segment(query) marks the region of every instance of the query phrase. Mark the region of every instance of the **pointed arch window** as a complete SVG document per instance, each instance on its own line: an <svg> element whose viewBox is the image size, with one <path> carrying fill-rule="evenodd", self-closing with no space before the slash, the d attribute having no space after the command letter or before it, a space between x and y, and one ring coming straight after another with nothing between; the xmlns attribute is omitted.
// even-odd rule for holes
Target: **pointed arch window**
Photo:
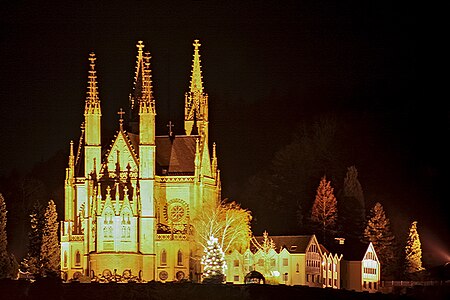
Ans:
<svg viewBox="0 0 450 300"><path fill-rule="evenodd" d="M64 251L63 264L64 268L67 268L67 251Z"/></svg>
<svg viewBox="0 0 450 300"><path fill-rule="evenodd" d="M103 232L103 236L104 240L112 240L113 238L113 212L111 208L109 208L105 210L104 217Z"/></svg>
<svg viewBox="0 0 450 300"><path fill-rule="evenodd" d="M77 250L75 256L75 264L76 266L80 266L81 264L81 255L79 250Z"/></svg>
<svg viewBox="0 0 450 300"><path fill-rule="evenodd" d="M178 266L182 266L183 264L183 255L181 250L178 250L177 257L177 264Z"/></svg>
<svg viewBox="0 0 450 300"><path fill-rule="evenodd" d="M124 210L122 213L121 223L121 227L122 231L121 236L122 240L129 240L131 237L131 212L128 210Z"/></svg>
<svg viewBox="0 0 450 300"><path fill-rule="evenodd" d="M160 259L161 265L166 265L167 263L167 253L165 249L164 248L161 252L161 261Z"/></svg>

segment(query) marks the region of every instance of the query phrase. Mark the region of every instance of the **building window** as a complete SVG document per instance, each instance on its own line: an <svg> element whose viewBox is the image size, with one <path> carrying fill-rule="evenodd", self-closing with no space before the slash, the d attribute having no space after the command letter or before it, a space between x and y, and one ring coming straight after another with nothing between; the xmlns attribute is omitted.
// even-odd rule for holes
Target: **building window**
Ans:
<svg viewBox="0 0 450 300"><path fill-rule="evenodd" d="M104 225L103 230L104 240L112 240L113 236L113 213L111 209L109 209L105 211L104 220Z"/></svg>
<svg viewBox="0 0 450 300"><path fill-rule="evenodd" d="M334 279L334 286L337 287L337 279Z"/></svg>
<svg viewBox="0 0 450 300"><path fill-rule="evenodd" d="M239 260L234 260L233 265L234 263L234 267L239 267Z"/></svg>
<svg viewBox="0 0 450 300"><path fill-rule="evenodd" d="M288 259L287 258L283 258L283 266L288 266Z"/></svg>
<svg viewBox="0 0 450 300"><path fill-rule="evenodd" d="M67 268L67 251L64 251L64 268Z"/></svg>
<svg viewBox="0 0 450 300"><path fill-rule="evenodd" d="M177 264L178 266L182 266L183 264L183 255L180 249L177 254Z"/></svg>
<svg viewBox="0 0 450 300"><path fill-rule="evenodd" d="M81 256L79 251L77 249L75 256L75 264L76 266L80 266L81 264Z"/></svg>
<svg viewBox="0 0 450 300"><path fill-rule="evenodd" d="M319 283L320 281L320 275L317 275L317 279L316 282Z"/></svg>
<svg viewBox="0 0 450 300"><path fill-rule="evenodd" d="M161 253L161 265L166 265L167 263L167 254L165 249L163 249Z"/></svg>
<svg viewBox="0 0 450 300"><path fill-rule="evenodd" d="M372 289L372 282L369 282L368 287L369 285L369 289Z"/></svg>
<svg viewBox="0 0 450 300"><path fill-rule="evenodd" d="M239 275L234 275L234 278L233 278L235 282L238 282L240 280Z"/></svg>
<svg viewBox="0 0 450 300"><path fill-rule="evenodd" d="M299 265L297 262L296 267L296 272L299 273Z"/></svg>
<svg viewBox="0 0 450 300"><path fill-rule="evenodd" d="M122 239L130 239L130 230L131 224L130 217L130 213L129 211L125 211L122 215L122 219L121 223L122 229L122 236L121 234Z"/></svg>
<svg viewBox="0 0 450 300"><path fill-rule="evenodd" d="M333 279L329 278L329 283L328 281L330 287L332 284L332 280Z"/></svg>
<svg viewBox="0 0 450 300"><path fill-rule="evenodd" d="M366 288L366 281L363 282L363 287Z"/></svg>
<svg viewBox="0 0 450 300"><path fill-rule="evenodd" d="M312 281L314 284L314 275L311 275Z"/></svg>
<svg viewBox="0 0 450 300"><path fill-rule="evenodd" d="M306 277L306 281L309 282L309 274L307 274Z"/></svg>
<svg viewBox="0 0 450 300"><path fill-rule="evenodd" d="M377 282L374 282L374 289L377 289Z"/></svg>
<svg viewBox="0 0 450 300"><path fill-rule="evenodd" d="M271 261L271 265L273 268L276 264L275 258L274 260L272 257Z"/></svg>

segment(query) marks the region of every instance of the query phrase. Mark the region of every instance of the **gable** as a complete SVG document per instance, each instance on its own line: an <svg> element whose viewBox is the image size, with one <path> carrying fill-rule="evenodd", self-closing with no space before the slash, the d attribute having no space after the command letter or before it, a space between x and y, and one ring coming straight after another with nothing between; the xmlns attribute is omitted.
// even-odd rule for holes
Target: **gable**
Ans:
<svg viewBox="0 0 450 300"><path fill-rule="evenodd" d="M130 143L122 131L120 131L117 135L110 149L107 153L102 167L102 171L104 171L106 167L109 172L117 171L118 163L121 171L127 171L127 166L130 166L130 171L134 172L138 172L138 165L136 156Z"/></svg>

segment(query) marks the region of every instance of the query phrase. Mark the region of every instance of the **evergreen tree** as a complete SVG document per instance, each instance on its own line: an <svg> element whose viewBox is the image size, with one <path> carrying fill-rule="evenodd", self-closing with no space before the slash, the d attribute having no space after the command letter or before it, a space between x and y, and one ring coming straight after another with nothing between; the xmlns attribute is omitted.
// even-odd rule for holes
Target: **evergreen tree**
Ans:
<svg viewBox="0 0 450 300"><path fill-rule="evenodd" d="M417 229L417 221L413 221L411 225L409 230L409 234L406 242L405 253L405 272L407 276L411 278L415 278L421 271L426 270L422 266L422 254L420 238Z"/></svg>
<svg viewBox="0 0 450 300"><path fill-rule="evenodd" d="M32 274L35 276L40 276L42 267L41 262L41 250L43 230L43 217L42 208L39 202L35 202L30 215L30 230L28 236L28 252L26 256L21 263L20 268L22 272L27 272Z"/></svg>
<svg viewBox="0 0 450 300"><path fill-rule="evenodd" d="M349 239L361 239L363 234L366 219L365 212L365 204L363 192L361 185L358 179L358 172L355 166L351 166L347 170L346 176L344 180L343 188L339 194L338 200L339 218L339 223L342 237Z"/></svg>
<svg viewBox="0 0 450 300"><path fill-rule="evenodd" d="M7 216L6 204L2 194L0 192L0 279L10 277L11 265L10 256L7 250L7 234L6 230Z"/></svg>
<svg viewBox="0 0 450 300"><path fill-rule="evenodd" d="M41 246L40 255L42 266L42 274L45 276L57 276L60 268L60 249L58 237L58 222L57 217L56 206L52 200L50 200L46 209L44 217L44 223L42 235L42 241Z"/></svg>
<svg viewBox="0 0 450 300"><path fill-rule="evenodd" d="M336 228L337 214L337 202L336 198L333 193L334 190L331 186L330 181L327 181L325 175L321 180L317 189L316 197L312 209L311 216L311 220L315 225L318 231L322 233L325 242L329 236L329 235L333 234Z"/></svg>
<svg viewBox="0 0 450 300"><path fill-rule="evenodd" d="M204 267L203 274L203 283L220 283L224 282L225 278L225 272L227 268L224 253L221 248L217 240L218 239L211 235L208 241L207 246L204 250L204 254L201 262Z"/></svg>
<svg viewBox="0 0 450 300"><path fill-rule="evenodd" d="M393 279L392 277L396 269L395 262L395 246L394 242L395 238L390 227L390 221L386 216L383 206L378 201L371 210L364 233L363 241L372 243L374 247L381 264L381 276L385 279Z"/></svg>

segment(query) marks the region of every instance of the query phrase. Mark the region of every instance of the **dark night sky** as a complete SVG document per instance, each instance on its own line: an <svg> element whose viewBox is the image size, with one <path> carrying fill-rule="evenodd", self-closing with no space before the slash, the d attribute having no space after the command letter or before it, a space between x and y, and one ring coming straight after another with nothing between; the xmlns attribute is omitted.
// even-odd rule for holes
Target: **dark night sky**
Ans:
<svg viewBox="0 0 450 300"><path fill-rule="evenodd" d="M194 38L200 39L204 82L210 101L211 140L217 141L225 197L237 198L250 175L257 173L277 150L291 140L291 130L304 115L331 112L351 116L367 115L373 133L373 153L367 153L367 163L359 169L361 184L369 196L386 198L370 200L381 202L400 219L401 226L413 219L417 219L426 239L424 247L441 246L449 253L449 221L444 206L444 193L447 176L443 166L448 162L442 137L448 137L448 108L439 109L426 83L423 44L420 40L423 27L418 25L418 8L384 1L305 1L280 2L210 1L166 1L172 4L150 4L146 1L127 2L127 5L71 2L16 1L1 9L0 16L1 98L0 113L0 175L7 175L13 168L24 171L37 162L47 160L59 150L67 150L70 139L78 139L85 97L89 51L96 51L104 130L117 130L117 112L120 107L126 107L134 70L137 40L142 39L152 55L152 70L157 107L158 132L164 135L169 119L175 122L175 132L181 133L183 116L184 94L188 89ZM270 132L263 134L269 122Z"/></svg>

